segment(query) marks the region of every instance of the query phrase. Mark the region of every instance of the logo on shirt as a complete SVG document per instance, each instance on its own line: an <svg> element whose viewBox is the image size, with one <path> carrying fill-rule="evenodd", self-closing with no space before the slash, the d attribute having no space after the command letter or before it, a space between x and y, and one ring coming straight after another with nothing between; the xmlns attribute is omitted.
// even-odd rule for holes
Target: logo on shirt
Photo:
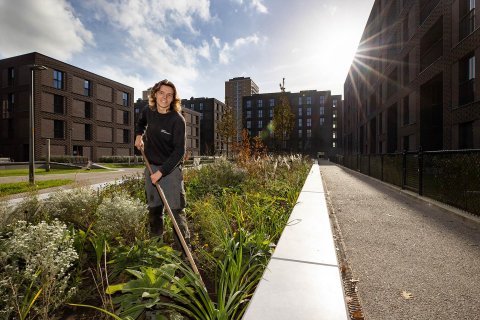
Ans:
<svg viewBox="0 0 480 320"><path fill-rule="evenodd" d="M163 129L161 129L161 133L168 134L166 135L170 135L172 134Z"/></svg>

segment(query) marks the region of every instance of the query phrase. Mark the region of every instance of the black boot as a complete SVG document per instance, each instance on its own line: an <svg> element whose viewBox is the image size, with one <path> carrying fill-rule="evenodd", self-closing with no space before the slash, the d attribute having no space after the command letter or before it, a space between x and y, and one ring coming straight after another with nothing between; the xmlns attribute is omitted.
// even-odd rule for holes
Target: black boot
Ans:
<svg viewBox="0 0 480 320"><path fill-rule="evenodd" d="M158 206L160 207L154 207L147 209L149 210L149 214L150 236L152 237L158 236L161 240L163 235L164 230L163 213L163 206Z"/></svg>

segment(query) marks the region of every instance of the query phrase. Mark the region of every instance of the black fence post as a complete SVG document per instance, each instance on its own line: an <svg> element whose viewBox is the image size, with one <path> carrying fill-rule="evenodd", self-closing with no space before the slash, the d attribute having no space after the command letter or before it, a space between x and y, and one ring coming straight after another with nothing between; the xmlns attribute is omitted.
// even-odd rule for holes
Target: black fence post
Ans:
<svg viewBox="0 0 480 320"><path fill-rule="evenodd" d="M402 156L402 189L405 189L406 183L406 176L407 172L406 163L406 159L407 151L404 149Z"/></svg>
<svg viewBox="0 0 480 320"><path fill-rule="evenodd" d="M423 169L424 171L423 164L423 151L421 145L419 148L418 157L418 161L419 173L418 171L419 187L418 192L421 197L423 194Z"/></svg>
<svg viewBox="0 0 480 320"><path fill-rule="evenodd" d="M381 154L381 181L384 181L384 154Z"/></svg>

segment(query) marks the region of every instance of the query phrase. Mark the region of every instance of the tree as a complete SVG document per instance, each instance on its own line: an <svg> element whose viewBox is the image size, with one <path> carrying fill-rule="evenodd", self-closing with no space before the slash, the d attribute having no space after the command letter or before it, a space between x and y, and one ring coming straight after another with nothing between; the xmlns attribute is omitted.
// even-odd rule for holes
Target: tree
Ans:
<svg viewBox="0 0 480 320"><path fill-rule="evenodd" d="M218 124L218 132L224 143L225 141L227 148L227 159L229 155L229 148L236 137L237 131L233 109L226 100L226 102L223 115L221 120Z"/></svg>
<svg viewBox="0 0 480 320"><path fill-rule="evenodd" d="M281 91L279 102L274 109L273 122L273 128L275 140L280 139L283 150L286 150L287 141L293 128L294 128L295 116L291 110L289 100L285 92L285 87L280 84Z"/></svg>

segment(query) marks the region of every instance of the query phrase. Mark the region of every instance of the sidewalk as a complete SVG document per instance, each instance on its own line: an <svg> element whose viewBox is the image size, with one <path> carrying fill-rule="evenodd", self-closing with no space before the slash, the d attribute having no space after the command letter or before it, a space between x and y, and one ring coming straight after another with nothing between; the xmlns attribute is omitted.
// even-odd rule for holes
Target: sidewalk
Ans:
<svg viewBox="0 0 480 320"><path fill-rule="evenodd" d="M348 264L352 271L354 279L358 279L357 287L366 320L414 320L480 319L480 224L449 212L430 203L413 197L371 178L329 162L320 162L320 169L328 194L327 198L333 209L333 221L337 221L340 229Z"/></svg>

